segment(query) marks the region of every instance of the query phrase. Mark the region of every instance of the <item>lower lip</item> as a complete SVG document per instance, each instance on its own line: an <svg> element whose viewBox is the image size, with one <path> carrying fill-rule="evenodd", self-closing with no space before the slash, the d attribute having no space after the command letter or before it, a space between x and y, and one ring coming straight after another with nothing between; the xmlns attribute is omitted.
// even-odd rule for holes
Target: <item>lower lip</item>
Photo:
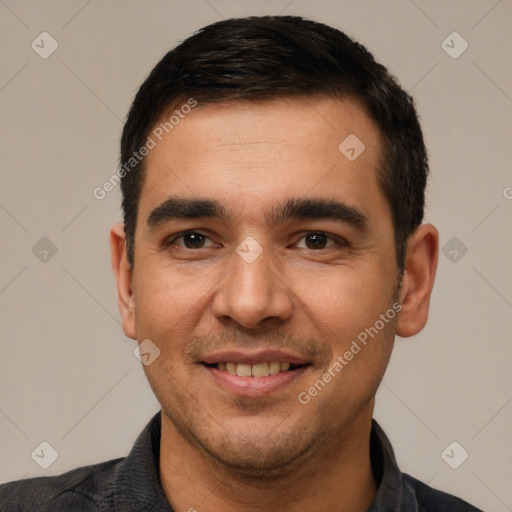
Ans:
<svg viewBox="0 0 512 512"><path fill-rule="evenodd" d="M231 394L242 397L256 398L270 395L290 384L304 374L310 366L303 366L291 371L281 372L277 374L264 377L242 377L237 375L233 375L226 371L221 371L216 368L203 365L215 381L225 390Z"/></svg>

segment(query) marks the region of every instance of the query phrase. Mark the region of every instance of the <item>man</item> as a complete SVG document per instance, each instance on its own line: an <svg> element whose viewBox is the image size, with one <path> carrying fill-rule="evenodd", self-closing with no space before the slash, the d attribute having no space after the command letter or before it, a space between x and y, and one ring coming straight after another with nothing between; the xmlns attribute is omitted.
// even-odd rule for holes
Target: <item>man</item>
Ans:
<svg viewBox="0 0 512 512"><path fill-rule="evenodd" d="M419 332L426 324L438 257L438 230L422 222L428 165L422 134L412 100L364 48L334 28L295 17L255 17L222 21L202 29L165 56L142 85L131 108L122 136L120 177L123 196L124 223L113 226L111 233L112 259L125 335L138 340L147 378L162 407L141 434L128 457L72 470L64 475L13 482L0 487L2 510L221 511L477 511L464 501L431 488L398 470L388 439L373 418L374 397L391 355L395 334L406 338Z"/></svg>

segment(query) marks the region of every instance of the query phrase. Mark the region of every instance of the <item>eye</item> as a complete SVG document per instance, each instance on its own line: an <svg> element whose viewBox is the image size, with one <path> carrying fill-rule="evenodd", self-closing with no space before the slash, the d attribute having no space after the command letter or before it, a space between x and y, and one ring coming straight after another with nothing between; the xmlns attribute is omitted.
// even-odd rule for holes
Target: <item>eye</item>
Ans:
<svg viewBox="0 0 512 512"><path fill-rule="evenodd" d="M329 248L337 245L340 246L347 245L346 241L340 241L322 232L309 232L300 239L306 241L304 246L298 248L304 248L314 250L319 250ZM331 246L327 246L329 240L335 243Z"/></svg>
<svg viewBox="0 0 512 512"><path fill-rule="evenodd" d="M205 241L210 239L205 235L201 233L194 231L187 231L185 232L179 233L171 237L164 243L165 247L168 247L172 245L176 245L183 248L190 249L197 249L204 248ZM175 242L182 239L182 243L177 243Z"/></svg>

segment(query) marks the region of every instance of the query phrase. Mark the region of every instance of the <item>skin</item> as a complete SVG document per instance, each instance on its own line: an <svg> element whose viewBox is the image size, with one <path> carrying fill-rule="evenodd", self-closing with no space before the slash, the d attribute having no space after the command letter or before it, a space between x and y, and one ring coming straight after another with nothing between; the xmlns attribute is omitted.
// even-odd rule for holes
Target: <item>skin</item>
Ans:
<svg viewBox="0 0 512 512"><path fill-rule="evenodd" d="M163 410L160 467L162 488L175 511L208 510L226 511L309 510L366 511L375 498L377 487L370 465L369 440L375 393L387 366L396 334L405 338L419 332L426 323L438 256L438 232L432 225L422 225L409 237L404 274L399 291L391 210L376 181L379 158L379 132L359 104L349 99L312 98L261 102L236 102L196 107L148 154L136 225L134 270L130 269L125 253L123 224L116 224L111 231L112 262L118 285L118 298L125 335L140 342L149 338L162 352L144 371ZM294 381L264 397L237 397L222 389L200 361L214 351L235 349L252 352L268 348L281 348L306 357L312 364ZM274 226L268 223L264 212L288 198L332 198L363 211L369 226L364 232L349 224L327 219L292 218ZM227 218L175 219L152 228L147 225L149 214L169 197L211 198L223 203ZM403 308L306 406L296 398L314 384L347 351L360 332L374 324L398 300ZM355 161L349 161L337 148L349 134L356 134L367 148ZM250 264L235 249L248 237L254 237L264 252ZM164 241L187 229L206 235L199 244L180 238L165 247ZM327 235L318 249L307 235L312 231Z"/></svg>

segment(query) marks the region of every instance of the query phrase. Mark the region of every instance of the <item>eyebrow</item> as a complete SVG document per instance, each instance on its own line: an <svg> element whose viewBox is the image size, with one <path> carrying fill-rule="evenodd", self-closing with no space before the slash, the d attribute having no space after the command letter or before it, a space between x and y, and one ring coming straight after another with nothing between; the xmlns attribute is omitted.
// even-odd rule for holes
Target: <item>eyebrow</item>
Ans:
<svg viewBox="0 0 512 512"><path fill-rule="evenodd" d="M325 198L293 198L273 207L265 213L265 221L272 227L291 219L314 219L331 220L349 225L363 232L367 231L369 226L369 219L360 209L337 200ZM227 219L226 211L223 205L216 200L207 198L195 199L197 198L170 197L152 211L148 217L146 224L151 229L155 228L174 219L187 219L208 218Z"/></svg>

